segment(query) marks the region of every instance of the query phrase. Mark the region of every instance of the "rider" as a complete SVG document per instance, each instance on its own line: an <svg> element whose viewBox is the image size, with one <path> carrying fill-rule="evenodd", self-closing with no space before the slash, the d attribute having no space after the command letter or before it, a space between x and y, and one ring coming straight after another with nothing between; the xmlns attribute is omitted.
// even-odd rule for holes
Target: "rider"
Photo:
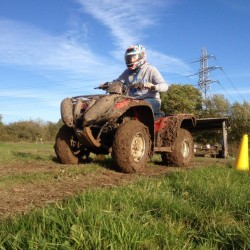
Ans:
<svg viewBox="0 0 250 250"><path fill-rule="evenodd" d="M146 62L146 51L144 46L138 44L136 45L132 45L127 48L125 54L125 62L128 68L114 81L119 81L123 82L127 86L136 83L143 83L144 88L140 90L132 88L130 88L128 95L133 97L136 99L143 99L151 104L154 113L159 115L160 111L161 101L159 92L165 92L168 90L168 86L158 70L154 66L150 65Z"/></svg>

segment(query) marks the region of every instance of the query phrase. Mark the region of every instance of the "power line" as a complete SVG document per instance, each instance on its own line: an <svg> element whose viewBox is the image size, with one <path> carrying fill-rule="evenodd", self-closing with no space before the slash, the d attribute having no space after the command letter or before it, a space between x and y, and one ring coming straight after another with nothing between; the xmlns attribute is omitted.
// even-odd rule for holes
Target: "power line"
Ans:
<svg viewBox="0 0 250 250"><path fill-rule="evenodd" d="M220 86L231 99L235 102L237 101L227 92L227 91L221 84L219 81L218 82Z"/></svg>
<svg viewBox="0 0 250 250"><path fill-rule="evenodd" d="M233 88L234 88L237 93L242 99L243 101L244 99L244 98L235 86L231 80L227 75L223 68L221 68L221 70L226 78L229 82ZM216 60L218 61L217 58Z"/></svg>
<svg viewBox="0 0 250 250"><path fill-rule="evenodd" d="M208 59L215 59L218 63L220 65L220 64L215 56L207 54L207 52L205 48L203 48L202 51L201 55L199 60L196 60L191 63L195 63L200 62L200 68L198 73L195 73L186 77L189 77L199 75L198 86L201 90L206 100L208 90L211 90L211 83L215 82L219 84L219 85L223 90L230 98L230 99L235 101L229 93L218 80L211 80L209 77L209 73L214 70L219 69L220 69L224 76L231 85L235 90L242 100L244 100L244 98L227 75L224 69L220 66L216 66L209 67L208 64Z"/></svg>
<svg viewBox="0 0 250 250"><path fill-rule="evenodd" d="M21 90L23 91L37 89L41 88L46 91L46 87L53 85L53 89L48 90L51 93L55 93L59 95L65 93L66 95L70 93L78 90L83 92L83 88L86 88L86 84L88 81L92 83L95 81L100 81L105 78L111 78L117 73L106 73L105 75L97 76L93 77L89 79L84 79L81 77L62 80L49 81L42 83L36 82L31 86L18 86L13 87L1 88L1 91L10 91L17 90L15 91ZM190 64L200 62L200 68L199 72L189 75L178 77L172 78L168 78L168 81L175 79L180 79L187 78L192 76L199 75L198 88L200 88L206 97L208 92L211 86L211 83L215 82L219 83L220 87L223 88L224 92L233 99L219 81L209 79L209 73L216 69L221 69L221 71L240 97L244 100L243 96L241 94L237 89L229 78L226 73L221 66L215 66L209 67L207 63L209 59L214 59L218 61L214 55L208 55L206 49L203 47L202 52L200 59L188 60L183 61L183 63ZM170 68L174 66L182 65L182 63L176 62L170 63L172 64L164 63L160 64L161 67L166 67ZM74 84L77 82L78 80L78 84ZM194 83L192 85L196 86Z"/></svg>

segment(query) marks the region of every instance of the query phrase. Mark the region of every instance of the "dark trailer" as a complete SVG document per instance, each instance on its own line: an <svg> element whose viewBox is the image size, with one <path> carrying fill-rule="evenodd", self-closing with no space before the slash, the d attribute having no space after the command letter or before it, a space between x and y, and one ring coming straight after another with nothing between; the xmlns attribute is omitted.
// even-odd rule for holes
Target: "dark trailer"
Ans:
<svg viewBox="0 0 250 250"><path fill-rule="evenodd" d="M194 133L198 131L201 131L210 130L208 131L215 130L219 131L218 130L222 131L223 138L222 139L222 147L220 155L220 157L225 158L229 157L228 156L228 145L227 130L229 126L229 123L228 118L224 117L225 118L200 118L196 120L196 126L193 128L189 128L190 132Z"/></svg>

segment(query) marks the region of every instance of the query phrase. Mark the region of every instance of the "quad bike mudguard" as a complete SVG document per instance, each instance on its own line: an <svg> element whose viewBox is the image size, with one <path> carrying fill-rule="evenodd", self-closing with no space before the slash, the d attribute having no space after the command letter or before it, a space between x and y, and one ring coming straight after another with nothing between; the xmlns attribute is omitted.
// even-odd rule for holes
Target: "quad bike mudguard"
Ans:
<svg viewBox="0 0 250 250"><path fill-rule="evenodd" d="M100 124L121 118L122 119L127 116L140 121L148 127L149 129L152 140L154 136L153 117L153 113L150 105L146 102L142 100L136 100L130 97L126 96L122 96L118 94L113 94L111 95L102 95L100 98L96 96L92 99L88 99L88 101L81 97L71 98L65 98L61 103L61 113L62 121L69 127L74 128L75 133L81 142L84 147L92 149L94 148L98 148L102 146L99 139L94 136L91 129L93 125ZM81 125L79 129L79 120L80 120ZM152 148L153 151L153 145Z"/></svg>
<svg viewBox="0 0 250 250"><path fill-rule="evenodd" d="M73 118L73 104L71 98L65 98L61 103L61 117L63 122L69 127L74 127Z"/></svg>
<svg viewBox="0 0 250 250"><path fill-rule="evenodd" d="M112 95L108 95L96 101L94 105L87 109L83 115L83 122L84 126L87 126L93 124L94 122L97 123L101 121L104 121L110 118L111 118L110 112L108 112L110 109L114 104L120 97L120 95L114 94ZM114 112L113 108L112 111Z"/></svg>
<svg viewBox="0 0 250 250"><path fill-rule="evenodd" d="M181 128L189 129L194 127L196 123L196 120L193 114L178 114L178 115L174 115L168 116L161 118L154 123L154 134L155 146L154 151L157 152L172 152L174 148L174 143L176 139Z"/></svg>
<svg viewBox="0 0 250 250"><path fill-rule="evenodd" d="M75 107L73 106L72 99L70 98L65 98L61 103L61 113L62 121L69 127L73 127L76 135L79 135L79 132L77 132L77 128L75 126L74 121L78 118L80 111L79 113L79 108L82 103L80 100L77 101ZM82 130L80 134L81 142L86 148L100 147L101 145L93 136L91 131L89 127L84 127L83 132Z"/></svg>

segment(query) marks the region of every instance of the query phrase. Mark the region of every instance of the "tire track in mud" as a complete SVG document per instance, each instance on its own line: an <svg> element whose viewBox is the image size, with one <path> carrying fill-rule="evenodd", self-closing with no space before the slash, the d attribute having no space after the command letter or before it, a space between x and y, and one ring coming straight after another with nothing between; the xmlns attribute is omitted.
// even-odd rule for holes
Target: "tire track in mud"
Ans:
<svg viewBox="0 0 250 250"><path fill-rule="evenodd" d="M155 176L164 174L172 170L162 166L152 166L146 167L144 171L140 173L127 174L118 172L114 170L104 168L100 170L95 170L90 172L72 173L63 170L71 167L64 168L59 164L15 164L17 165L0 166L0 178L11 178L11 176L34 174L47 174L51 177L48 179L44 178L27 181L17 181L16 183L10 182L10 185L0 185L0 220L12 217L18 214L23 214L34 208L44 206L44 205L60 201L64 199L75 195L88 189L100 187L110 187L129 184L137 180L142 176ZM80 165L79 165L79 167L85 167Z"/></svg>
<svg viewBox="0 0 250 250"><path fill-rule="evenodd" d="M163 166L158 162L148 162L147 167L140 173L126 174L128 173L121 173L108 168L109 162L97 162L101 167L89 170L91 167L86 170L84 163L77 166L67 166L55 163L31 163L27 164L21 163L4 165L0 165L0 220L13 217L18 214L23 214L28 212L34 208L41 207L47 204L57 202L92 188L106 187L110 187L129 184L137 180L142 177L155 177L165 175L171 172L184 171L202 166L207 167L217 164L224 166L229 164L227 159L206 158L201 160L195 159L191 167L185 168L169 167ZM34 180L30 179L24 181L18 179L19 175L25 178L26 175L36 176ZM14 184L11 178L17 176L17 180ZM69 171L73 168L81 171ZM8 177L11 181L8 182Z"/></svg>

